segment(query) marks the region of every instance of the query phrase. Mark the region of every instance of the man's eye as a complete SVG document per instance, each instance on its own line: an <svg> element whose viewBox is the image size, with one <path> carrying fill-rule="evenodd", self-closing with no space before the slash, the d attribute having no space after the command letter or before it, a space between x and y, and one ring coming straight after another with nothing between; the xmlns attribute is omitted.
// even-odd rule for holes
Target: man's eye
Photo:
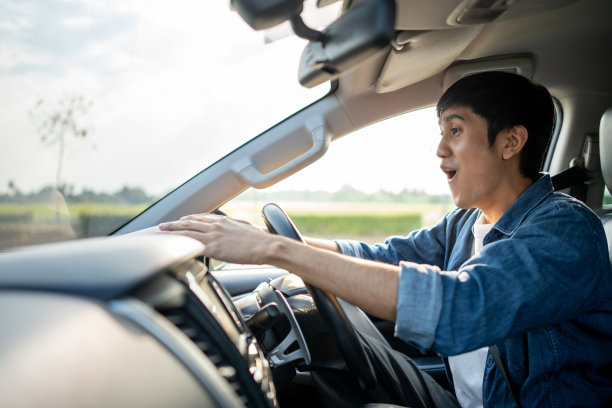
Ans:
<svg viewBox="0 0 612 408"><path fill-rule="evenodd" d="M443 137L446 135L449 136L454 136L460 133L460 128L450 128L446 130L442 130L440 133L440 136Z"/></svg>

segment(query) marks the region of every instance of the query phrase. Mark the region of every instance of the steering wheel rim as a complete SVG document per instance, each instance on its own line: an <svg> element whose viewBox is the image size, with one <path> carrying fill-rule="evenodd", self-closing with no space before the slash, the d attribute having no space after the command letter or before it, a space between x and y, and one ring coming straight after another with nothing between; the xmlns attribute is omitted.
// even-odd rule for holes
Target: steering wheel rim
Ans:
<svg viewBox="0 0 612 408"><path fill-rule="evenodd" d="M321 316L331 329L332 335L338 345L348 367L356 376L361 387L367 390L374 389L378 383L373 366L360 341L355 330L336 297L332 293L320 289L305 282L305 286L311 295L316 306ZM267 203L262 209L262 214L267 227L271 233L287 237L305 243L300 233L288 215L276 203Z"/></svg>

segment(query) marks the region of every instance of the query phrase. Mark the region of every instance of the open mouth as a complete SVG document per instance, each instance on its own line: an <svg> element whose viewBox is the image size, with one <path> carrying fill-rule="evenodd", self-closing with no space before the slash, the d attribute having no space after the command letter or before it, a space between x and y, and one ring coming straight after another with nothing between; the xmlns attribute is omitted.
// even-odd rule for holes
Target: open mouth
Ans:
<svg viewBox="0 0 612 408"><path fill-rule="evenodd" d="M449 168L441 167L442 171L446 174L447 178L448 183L449 182L454 179L455 176L457 171L454 169Z"/></svg>

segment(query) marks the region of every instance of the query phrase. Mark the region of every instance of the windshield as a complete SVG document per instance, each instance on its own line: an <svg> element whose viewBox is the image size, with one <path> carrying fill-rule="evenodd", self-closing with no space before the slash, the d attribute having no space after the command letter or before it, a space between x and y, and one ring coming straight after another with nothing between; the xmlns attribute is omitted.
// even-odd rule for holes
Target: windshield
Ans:
<svg viewBox="0 0 612 408"><path fill-rule="evenodd" d="M0 4L0 80L2 91L0 154L0 249L72 238L107 234L192 176L235 148L329 91L329 84L309 90L298 85L297 66L305 41L290 34L287 25L265 32L255 32L231 10L228 2L195 0L167 1L23 1ZM338 6L317 10L307 2L305 8L319 26L337 18Z"/></svg>

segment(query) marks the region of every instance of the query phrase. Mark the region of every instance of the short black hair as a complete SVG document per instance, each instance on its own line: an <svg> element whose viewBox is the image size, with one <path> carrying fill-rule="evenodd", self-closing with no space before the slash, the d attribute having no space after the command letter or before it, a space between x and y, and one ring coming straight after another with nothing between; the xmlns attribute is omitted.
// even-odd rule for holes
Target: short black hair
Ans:
<svg viewBox="0 0 612 408"><path fill-rule="evenodd" d="M473 74L460 79L449 88L442 96L437 105L437 114L439 119L443 111L453 106L462 106L471 108L473 112L487 120L489 146L493 145L498 134L517 125L523 125L528 130L528 139L521 152L520 161L520 173L534 181L538 179L539 175L555 124L555 110L552 98L548 90L543 86L535 83L521 75L500 71L493 71Z"/></svg>

